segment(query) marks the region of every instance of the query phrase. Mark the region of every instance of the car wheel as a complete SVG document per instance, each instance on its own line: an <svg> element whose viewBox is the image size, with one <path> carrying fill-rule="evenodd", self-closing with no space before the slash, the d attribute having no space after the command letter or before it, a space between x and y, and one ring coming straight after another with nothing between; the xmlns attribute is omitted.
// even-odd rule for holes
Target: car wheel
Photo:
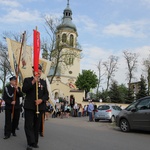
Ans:
<svg viewBox="0 0 150 150"><path fill-rule="evenodd" d="M112 116L110 120L110 122L115 122L115 116Z"/></svg>
<svg viewBox="0 0 150 150"><path fill-rule="evenodd" d="M95 122L99 122L99 119L95 119Z"/></svg>
<svg viewBox="0 0 150 150"><path fill-rule="evenodd" d="M121 131L126 132L127 132L131 129L130 128L128 121L125 119L121 119L120 122L120 127Z"/></svg>

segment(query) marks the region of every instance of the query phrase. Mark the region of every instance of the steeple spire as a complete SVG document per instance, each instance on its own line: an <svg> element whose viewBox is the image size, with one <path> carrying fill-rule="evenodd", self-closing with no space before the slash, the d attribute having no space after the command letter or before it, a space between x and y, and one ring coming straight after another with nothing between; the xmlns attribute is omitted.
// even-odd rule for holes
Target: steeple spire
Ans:
<svg viewBox="0 0 150 150"><path fill-rule="evenodd" d="M67 0L68 2L67 3L68 8L69 6L69 0Z"/></svg>

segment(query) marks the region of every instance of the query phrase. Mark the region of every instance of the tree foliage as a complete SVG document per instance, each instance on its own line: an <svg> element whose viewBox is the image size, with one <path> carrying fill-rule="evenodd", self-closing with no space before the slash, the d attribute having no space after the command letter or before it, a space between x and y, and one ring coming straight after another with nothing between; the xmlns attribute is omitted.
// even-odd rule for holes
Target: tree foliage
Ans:
<svg viewBox="0 0 150 150"><path fill-rule="evenodd" d="M121 96L119 95L121 95L119 91L117 82L115 81L113 81L110 88L109 92L109 96L111 100L112 103L120 103L121 101Z"/></svg>
<svg viewBox="0 0 150 150"><path fill-rule="evenodd" d="M81 75L80 73L79 76L77 78L75 85L81 90L85 90L85 97L87 97L87 94L90 90L91 89L96 87L98 82L97 76L96 75L93 71L89 70L83 70Z"/></svg>
<svg viewBox="0 0 150 150"><path fill-rule="evenodd" d="M150 95L150 56L149 54L148 58L144 59L143 63L144 67L144 71L146 72L148 87L148 95Z"/></svg>
<svg viewBox="0 0 150 150"><path fill-rule="evenodd" d="M119 85L118 86L118 90L120 94L120 97L121 103L125 103L125 99L128 92L128 88L123 84Z"/></svg>
<svg viewBox="0 0 150 150"><path fill-rule="evenodd" d="M125 103L128 104L132 103L135 99L134 96L134 91L130 88L128 88L127 95L125 97Z"/></svg>
<svg viewBox="0 0 150 150"><path fill-rule="evenodd" d="M137 99L147 96L147 90L146 85L147 87L146 82L146 81L142 75L140 80L142 81L140 81L138 87L139 85L139 90L137 94L136 95L136 99Z"/></svg>

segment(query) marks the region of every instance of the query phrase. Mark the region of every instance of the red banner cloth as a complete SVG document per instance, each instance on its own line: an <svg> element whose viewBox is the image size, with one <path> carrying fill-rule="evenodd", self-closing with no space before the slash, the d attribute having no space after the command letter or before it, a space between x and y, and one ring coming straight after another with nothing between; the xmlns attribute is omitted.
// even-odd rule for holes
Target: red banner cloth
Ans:
<svg viewBox="0 0 150 150"><path fill-rule="evenodd" d="M34 56L33 54L34 58L34 69L35 73L38 73L38 67L39 61L40 47L40 32L36 31L38 30L33 30L33 36L34 50Z"/></svg>

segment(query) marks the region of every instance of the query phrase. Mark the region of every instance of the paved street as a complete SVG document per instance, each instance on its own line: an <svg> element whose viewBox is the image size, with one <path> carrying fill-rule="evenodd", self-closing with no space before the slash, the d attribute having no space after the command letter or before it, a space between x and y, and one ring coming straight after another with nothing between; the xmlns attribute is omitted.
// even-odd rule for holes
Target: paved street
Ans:
<svg viewBox="0 0 150 150"><path fill-rule="evenodd" d="M44 137L40 137L39 142L39 146L41 147L37 150L111 150L145 150L149 149L150 145L150 133L137 131L135 132L127 133L123 133L113 124L103 121L97 123L95 122L87 122L88 118L87 117L75 118L69 117L71 118L63 118L65 119L55 118L56 119L51 118L50 117L48 121L45 121L45 133ZM9 139L5 140L3 139L4 113L0 113L0 148L3 150L25 150L26 148L26 141L23 127L24 121L20 118L20 123L19 127L21 129L17 131L17 137L15 137L11 136Z"/></svg>

